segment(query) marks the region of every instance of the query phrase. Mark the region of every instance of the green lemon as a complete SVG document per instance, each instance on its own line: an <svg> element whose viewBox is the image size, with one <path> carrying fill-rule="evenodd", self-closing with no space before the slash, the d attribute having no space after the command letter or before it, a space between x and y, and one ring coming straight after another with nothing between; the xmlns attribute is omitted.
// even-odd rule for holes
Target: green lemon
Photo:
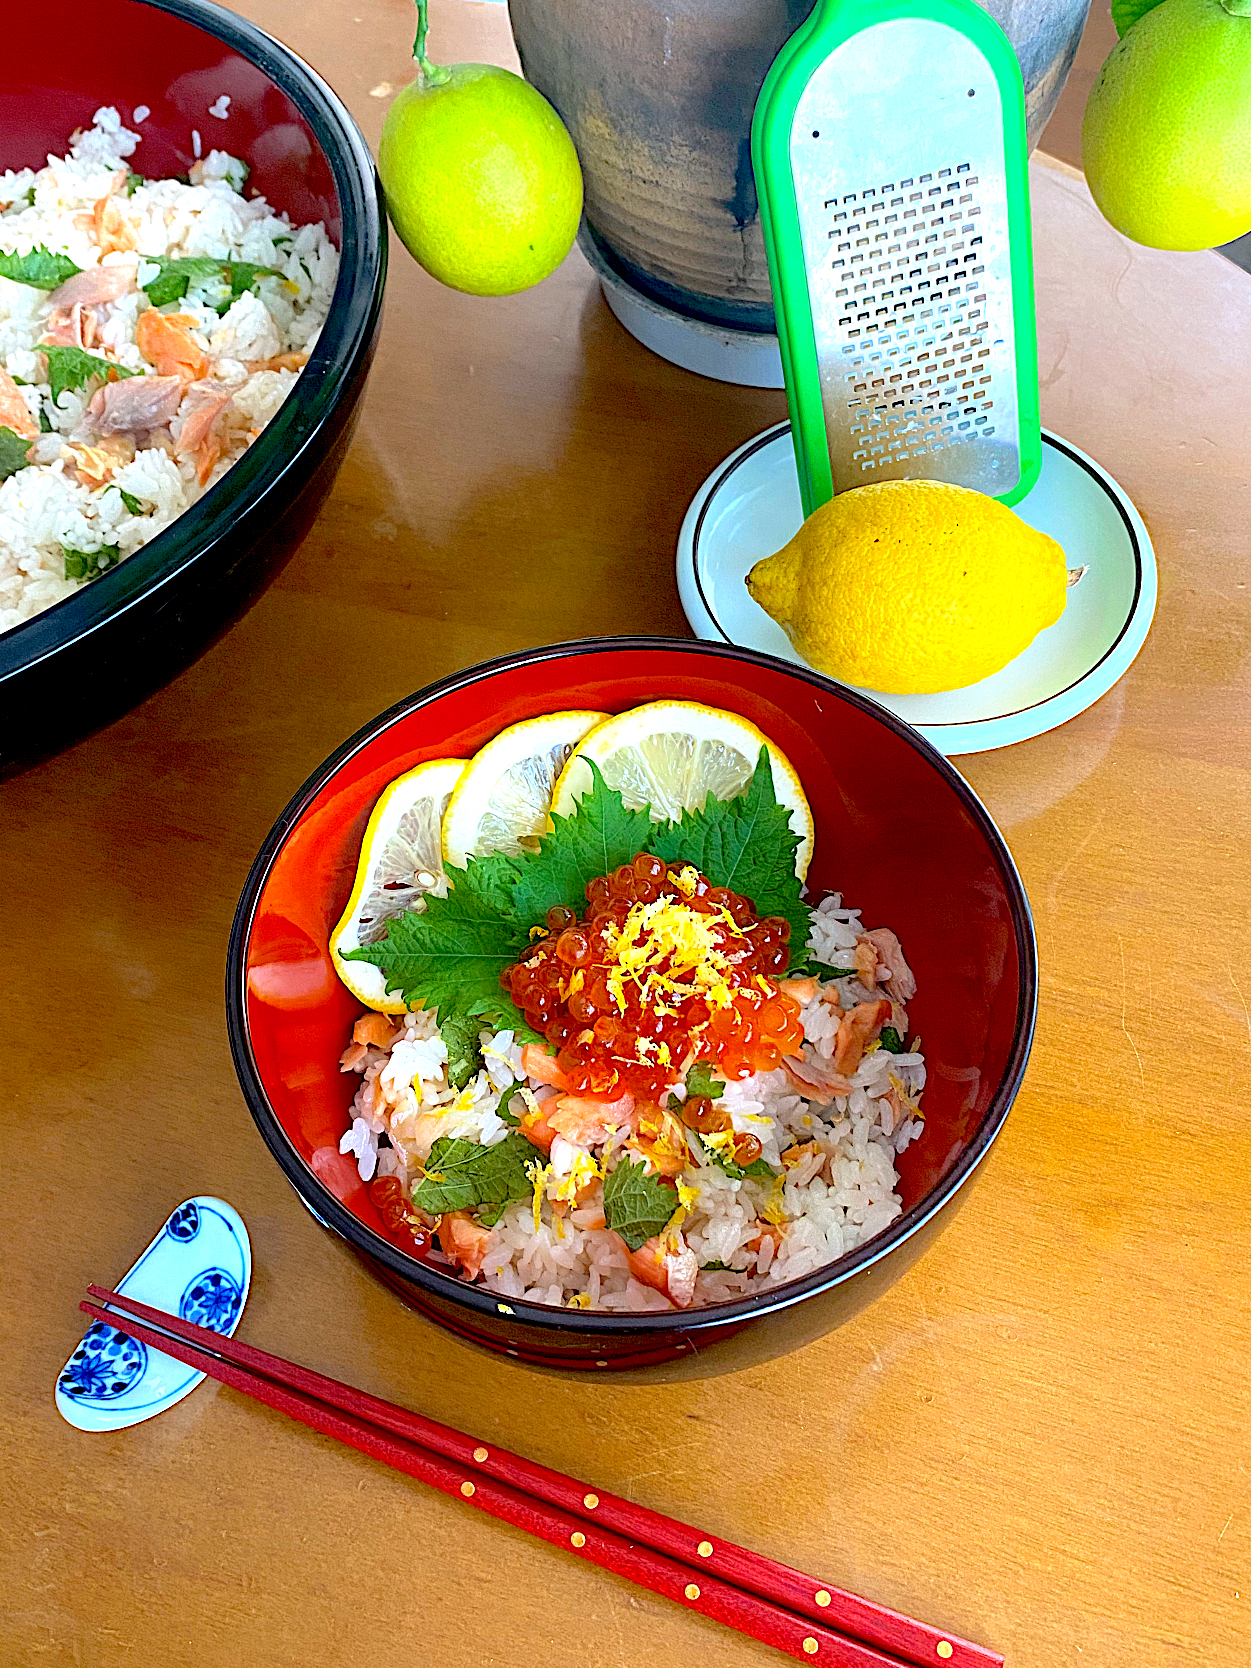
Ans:
<svg viewBox="0 0 1251 1668"><path fill-rule="evenodd" d="M1163 0L1136 21L1109 55L1092 89L1082 130L1083 161L1088 183L1100 210L1117 229L1139 243L1163 249L1196 250L1231 241L1251 229L1251 0Z"/></svg>
<svg viewBox="0 0 1251 1668"><path fill-rule="evenodd" d="M440 67L423 63L418 78L398 94L386 116L377 162L391 221L410 253L434 278L455 289L477 295L509 295L538 283L558 266L572 246L582 208L582 177L574 144L557 114L541 94L516 74L496 66L469 63Z"/></svg>

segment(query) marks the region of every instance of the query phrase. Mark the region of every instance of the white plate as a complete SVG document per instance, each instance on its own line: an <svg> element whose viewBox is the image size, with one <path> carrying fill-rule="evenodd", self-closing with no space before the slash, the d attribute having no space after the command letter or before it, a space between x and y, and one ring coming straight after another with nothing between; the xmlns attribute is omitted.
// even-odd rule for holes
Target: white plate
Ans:
<svg viewBox="0 0 1251 1668"><path fill-rule="evenodd" d="M1123 490L1098 464L1064 440L1045 431L1039 482L1014 509L1023 520L1060 542L1070 567L1088 569L1069 593L1065 614L1001 672L964 689L930 696L864 692L915 727L946 755L980 752L1017 742L1057 727L1093 704L1123 676L1144 643L1156 606L1157 580L1154 552L1143 521ZM799 664L805 664L779 626L751 598L743 581L755 561L780 549L801 526L802 516L789 423L780 424L744 444L700 487L684 519L677 548L677 583L686 617L699 638L757 649Z"/></svg>
<svg viewBox="0 0 1251 1668"><path fill-rule="evenodd" d="M250 1242L243 1220L228 1203L212 1196L196 1196L178 1205L133 1267L110 1289L231 1337L237 1327L249 1292L252 1264ZM94 1319L58 1376L54 1401L68 1423L86 1432L114 1431L148 1420L176 1404L199 1385L205 1374Z"/></svg>

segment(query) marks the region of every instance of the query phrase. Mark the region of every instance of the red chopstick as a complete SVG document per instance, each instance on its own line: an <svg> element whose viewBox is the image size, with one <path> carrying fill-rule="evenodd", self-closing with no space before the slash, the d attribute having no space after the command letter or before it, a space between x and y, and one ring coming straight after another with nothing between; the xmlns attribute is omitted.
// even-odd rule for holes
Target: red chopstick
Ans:
<svg viewBox="0 0 1251 1668"><path fill-rule="evenodd" d="M259 1349L196 1326L166 1312L91 1285L91 1296L152 1322L160 1331L154 1335L125 1316L82 1304L89 1313L304 1422L547 1539L802 1658L859 1666L951 1664L953 1668L1001 1668L1002 1658L991 1651L819 1582L811 1577L616 1496L594 1493L573 1479Z"/></svg>

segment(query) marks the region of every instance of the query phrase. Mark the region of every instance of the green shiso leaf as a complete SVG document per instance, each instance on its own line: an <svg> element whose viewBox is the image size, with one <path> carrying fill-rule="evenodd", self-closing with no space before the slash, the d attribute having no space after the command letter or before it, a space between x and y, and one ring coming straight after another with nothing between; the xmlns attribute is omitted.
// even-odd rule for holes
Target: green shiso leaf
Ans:
<svg viewBox="0 0 1251 1668"><path fill-rule="evenodd" d="M114 483L114 490L118 491L127 510L133 515L138 515L144 513L144 505L140 499Z"/></svg>
<svg viewBox="0 0 1251 1668"><path fill-rule="evenodd" d="M662 1232L674 1214L678 1201L677 1192L672 1183L648 1174L644 1163L622 1160L605 1180L603 1189L605 1214L608 1226L623 1238L631 1251L637 1251L648 1240Z"/></svg>
<svg viewBox="0 0 1251 1668"><path fill-rule="evenodd" d="M160 268L159 275L143 287L152 307L162 307L185 296L192 282L199 283L221 277L223 263L210 257L169 257L142 255L141 259Z"/></svg>
<svg viewBox="0 0 1251 1668"><path fill-rule="evenodd" d="M0 253L0 276L46 291L55 290L62 283L82 270L66 255L51 251L41 245L24 254Z"/></svg>
<svg viewBox="0 0 1251 1668"><path fill-rule="evenodd" d="M542 923L549 909L559 905L581 911L586 908L585 885L593 878L608 874L647 848L656 826L645 808L627 809L620 793L608 787L596 766L591 762L592 787L569 816L553 816L553 830L540 838L538 851L513 859L516 875L509 906L515 918L526 925Z"/></svg>
<svg viewBox="0 0 1251 1668"><path fill-rule="evenodd" d="M906 1042L900 1035L897 1029L891 1026L885 1026L882 1031L879 1039L881 1048L889 1053L896 1054L907 1052Z"/></svg>
<svg viewBox="0 0 1251 1668"><path fill-rule="evenodd" d="M413 1206L432 1216L452 1211L471 1210L483 1205L501 1207L531 1195L532 1187L526 1166L542 1156L522 1135L512 1131L492 1147L458 1138L440 1137L434 1141L426 1166L426 1177L412 1189Z"/></svg>
<svg viewBox="0 0 1251 1668"><path fill-rule="evenodd" d="M55 404L65 391L80 388L95 377L106 378L112 371L120 380L138 374L115 363L72 346L59 346L41 346L38 351L44 354L47 361L51 398Z"/></svg>
<svg viewBox="0 0 1251 1668"><path fill-rule="evenodd" d="M705 1061L698 1061L688 1069L685 1080L688 1098L695 1097L719 1098L723 1095L726 1081L713 1075L711 1065Z"/></svg>
<svg viewBox="0 0 1251 1668"><path fill-rule="evenodd" d="M103 546L96 551L85 552L62 545L66 579L96 579L120 560L120 550L117 544Z"/></svg>
<svg viewBox="0 0 1251 1668"><path fill-rule="evenodd" d="M854 967L838 967L823 963L810 957L793 965L790 971L797 976L809 975L823 982L854 976L858 970Z"/></svg>
<svg viewBox="0 0 1251 1668"><path fill-rule="evenodd" d="M5 426L0 426L0 482L28 466L28 456L32 442Z"/></svg>
<svg viewBox="0 0 1251 1668"><path fill-rule="evenodd" d="M811 924L810 912L801 899L801 883L794 869L799 838L790 828L788 810L777 802L768 751L762 747L755 771L744 793L725 802L709 796L700 812L685 812L679 821L656 825L648 848L672 864L692 864L717 885L729 888L752 900L759 917L785 917L791 928L790 946L792 958L804 955Z"/></svg>
<svg viewBox="0 0 1251 1668"><path fill-rule="evenodd" d="M520 1094L521 1084L515 1082L505 1089L501 1096L496 1112L497 1117L506 1124L512 1127L518 1127L520 1119L511 1109L511 1102Z"/></svg>
<svg viewBox="0 0 1251 1668"><path fill-rule="evenodd" d="M448 1078L450 1086L457 1091L463 1089L482 1067L482 1058L479 1046L479 1033L482 1028L481 1020L460 1014L450 1014L440 1024L440 1032L448 1052Z"/></svg>
<svg viewBox="0 0 1251 1668"><path fill-rule="evenodd" d="M471 860L468 868L456 877L446 898L428 897L422 912L406 911L390 920L384 938L350 953L344 959L370 962L383 972L388 992L395 992L409 1005L436 1009L440 1026L455 1018L492 1021L498 1028L512 1029L519 1039L541 1041L499 983L500 973L515 961L527 942L525 933L499 913L489 897L480 896L474 885L477 865Z"/></svg>
<svg viewBox="0 0 1251 1668"><path fill-rule="evenodd" d="M274 269L239 260L224 261L208 257L172 257L141 255L141 260L159 266L160 273L143 288L152 306L161 307L184 297L191 286L224 285L229 288L229 300L225 301L222 311L263 276L282 276Z"/></svg>

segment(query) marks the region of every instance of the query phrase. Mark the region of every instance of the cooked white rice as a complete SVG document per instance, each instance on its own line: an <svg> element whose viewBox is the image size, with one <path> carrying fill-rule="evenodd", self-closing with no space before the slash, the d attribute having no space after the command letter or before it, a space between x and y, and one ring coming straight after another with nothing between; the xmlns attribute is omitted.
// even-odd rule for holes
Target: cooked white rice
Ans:
<svg viewBox="0 0 1251 1668"><path fill-rule="evenodd" d="M144 180L129 194L115 182L142 137L124 127L115 108L101 108L89 129L73 137L66 157L49 157L46 168L0 174L0 251L22 255L39 246L66 255L79 267L129 265L137 268L125 294L95 306L88 351L144 376L155 371L137 347L136 324L149 302L137 283L156 276L141 256L206 256L274 268L281 276L261 278L220 316L221 280L193 280L189 293L159 310L194 319L193 339L208 357L207 382L230 391L230 400L213 425L220 456L202 481L194 457L178 453L178 440L197 397L189 383L179 412L159 427L136 434L132 457L110 470L106 482L80 473L74 447L95 439L88 409L99 378L52 401L45 359L37 350L54 304L51 293L0 276L0 367L16 380L32 419L46 430L34 438L30 464L0 482L0 630L8 630L71 594L162 531L222 477L272 418L297 381L298 369L265 368L267 361L311 351L326 318L337 277L338 254L321 223L296 228L261 197L244 197L245 164L215 149L192 167L189 185L173 178ZM138 249L102 253L92 222L92 208L111 192ZM66 576L67 549L75 566L89 569L83 577ZM122 491L140 504L128 510Z"/></svg>
<svg viewBox="0 0 1251 1668"><path fill-rule="evenodd" d="M849 1094L801 1093L783 1068L727 1085L718 1105L730 1110L735 1130L756 1135L777 1178L773 1183L731 1176L712 1164L692 1162L680 1179L694 1193L678 1237L699 1261L694 1305L728 1301L799 1278L838 1258L888 1226L901 1213L895 1158L924 1129L917 1102L926 1080L922 1053L892 1053L874 1045L851 1076ZM539 1103L557 1092L525 1077L512 1033L481 1032L484 1067L459 1093L448 1086L446 1048L429 1013L407 1013L389 1049L354 1044L344 1055L344 1069L363 1074L340 1150L354 1153L362 1180L396 1175L407 1190L420 1179L434 1140L445 1135L494 1145L508 1133L495 1111L512 1083L526 1083ZM623 1311L668 1310L674 1306L663 1292L633 1277L622 1240L602 1223L600 1191L574 1209L559 1196L581 1150L557 1139L537 1209L530 1200L511 1204L491 1231L479 1279L504 1298ZM839 1023L826 996L837 992L843 1010L897 991L882 964L871 987L853 975L821 985L803 1008L805 1038L800 1062L829 1067ZM857 910L844 909L837 893L813 910L810 952L828 966L849 966L866 935ZM907 1010L896 998L891 1021L906 1039ZM626 1137L614 1137L598 1156L611 1162Z"/></svg>

